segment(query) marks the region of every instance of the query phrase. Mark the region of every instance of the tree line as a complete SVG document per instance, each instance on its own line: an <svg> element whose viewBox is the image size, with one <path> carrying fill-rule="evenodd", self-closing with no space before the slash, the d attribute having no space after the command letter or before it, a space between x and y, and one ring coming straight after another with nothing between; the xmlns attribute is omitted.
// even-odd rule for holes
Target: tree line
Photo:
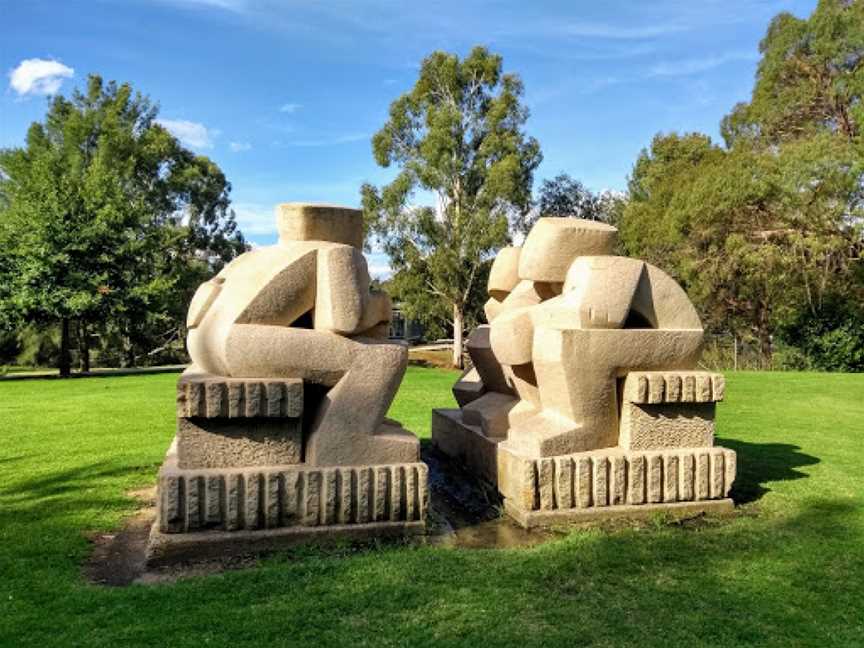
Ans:
<svg viewBox="0 0 864 648"><path fill-rule="evenodd" d="M529 117L519 76L504 71L501 57L480 46L464 57L437 51L423 60L415 86L391 103L388 120L372 140L373 157L379 166L399 168L395 180L384 186L363 185L360 192L370 245L386 252L394 272L387 284L407 316L424 324L429 337L453 337L453 365L461 365L463 335L481 321L489 265L498 249L520 239L540 215L574 216L611 222L621 230L621 254L642 257L674 275L691 295L709 332L726 333L755 344L767 367L781 348L785 367L864 370L864 2L822 0L807 20L783 12L773 19L760 46L761 57L750 101L733 107L720 126L722 143L702 133L659 133L635 161L624 192L593 192L567 172L543 181L535 193L533 177L542 160L541 144L524 130ZM184 313L195 286L247 248L230 207L230 184L214 161L187 150L156 121L158 107L125 84L107 83L92 75L85 90L51 100L44 122L32 124L24 147L0 151L0 359L52 357L67 375L73 346L85 370L93 347L103 363L130 364L183 359Z"/></svg>
<svg viewBox="0 0 864 648"><path fill-rule="evenodd" d="M803 20L784 12L774 17L760 46L761 57L750 101L735 106L721 123L722 144L701 133L662 133L637 157L624 194L595 194L565 173L542 183L538 197L531 199L533 173L542 158L537 143L522 131L528 115L520 100L523 86L515 75L502 73L502 59L478 47L464 59L438 52L424 60L415 88L392 104L389 121L373 140L377 163L401 166L401 173L385 188L363 187L364 203L371 230L379 235L396 271L391 286L407 313L438 333L452 325L455 365L461 357L460 341L465 322L480 321L485 285L481 277L495 251L526 231L538 215L577 216L611 222L621 230L621 254L641 257L667 270L683 284L698 308L709 333L726 332L757 345L763 366L772 366L776 349L784 347L783 366L841 370L864 370L864 99L864 3L822 0L809 18ZM416 188L435 193L439 208L411 206Z"/></svg>

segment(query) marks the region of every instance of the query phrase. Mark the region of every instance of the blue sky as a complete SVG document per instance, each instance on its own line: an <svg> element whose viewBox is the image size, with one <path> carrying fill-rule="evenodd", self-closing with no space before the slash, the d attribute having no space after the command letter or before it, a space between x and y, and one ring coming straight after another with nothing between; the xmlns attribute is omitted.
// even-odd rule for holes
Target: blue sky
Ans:
<svg viewBox="0 0 864 648"><path fill-rule="evenodd" d="M813 10L816 1L700 0L525 2L441 2L241 0L0 0L0 61L5 89L0 95L0 146L21 145L30 122L44 116L47 93L68 91L92 72L133 85L161 104L160 117L192 147L216 160L230 178L239 223L249 239L262 244L275 240L272 206L282 201L317 201L357 205L362 181L385 182L393 173L375 166L368 139L384 123L390 102L413 85L421 58L437 48L464 54L477 43L503 55L505 69L522 75L531 114L526 130L539 139L545 158L536 180L566 171L594 189L622 189L637 154L657 131L701 130L716 137L719 120L737 101L748 99L758 58L758 44L772 16L784 9L804 18ZM386 262L375 254L371 270L381 272Z"/></svg>

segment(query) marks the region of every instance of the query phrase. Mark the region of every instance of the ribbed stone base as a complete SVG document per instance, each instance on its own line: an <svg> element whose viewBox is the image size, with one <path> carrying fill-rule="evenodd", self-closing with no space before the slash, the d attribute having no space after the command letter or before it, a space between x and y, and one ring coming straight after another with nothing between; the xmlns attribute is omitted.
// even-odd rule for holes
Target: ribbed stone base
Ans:
<svg viewBox="0 0 864 648"><path fill-rule="evenodd" d="M521 511L516 521L544 519L544 515L535 515L531 512L565 511L567 515L556 516L562 520L576 518L586 519L584 512L602 510L605 517L616 512L625 515L641 507L660 507L672 504L726 499L736 475L736 455L734 451L720 447L688 448L649 452L630 452L614 448L539 459L526 456L505 442L498 445L498 486L506 501L508 512Z"/></svg>
<svg viewBox="0 0 864 648"><path fill-rule="evenodd" d="M561 525L571 523L587 522L622 517L635 519L644 518L659 513L667 514L675 518L684 517L700 513L719 515L731 513L734 509L734 501L728 498L693 502L678 502L662 504L625 505L576 509L567 509L526 511L517 507L509 500L505 500L505 512L523 528Z"/></svg>
<svg viewBox="0 0 864 648"><path fill-rule="evenodd" d="M237 537L280 529L292 529L283 533L269 534L294 538L344 534L345 529L362 528L373 534L386 528L400 532L424 526L428 507L428 467L423 463L365 466L312 467L303 464L236 468L183 469L177 466L176 442L170 448L158 478L156 529L161 536L197 534L214 537L243 533Z"/></svg>

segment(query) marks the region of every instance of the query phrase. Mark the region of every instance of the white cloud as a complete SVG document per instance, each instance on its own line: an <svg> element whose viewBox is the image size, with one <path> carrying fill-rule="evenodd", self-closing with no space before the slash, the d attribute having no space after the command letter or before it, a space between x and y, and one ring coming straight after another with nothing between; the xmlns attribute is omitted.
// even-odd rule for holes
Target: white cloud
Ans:
<svg viewBox="0 0 864 648"><path fill-rule="evenodd" d="M301 108L302 108L302 104L296 103L286 103L280 106L279 111L285 113L292 114Z"/></svg>
<svg viewBox="0 0 864 648"><path fill-rule="evenodd" d="M229 147L232 152L241 152L250 150L253 146L247 142L230 142Z"/></svg>
<svg viewBox="0 0 864 648"><path fill-rule="evenodd" d="M361 133L352 133L343 135L313 139L297 140L284 142L274 142L274 146L283 147L325 147L357 142L370 138L369 134Z"/></svg>
<svg viewBox="0 0 864 648"><path fill-rule="evenodd" d="M162 0L163 2L180 6L195 7L209 7L239 13L245 12L248 8L248 4L247 0Z"/></svg>
<svg viewBox="0 0 864 648"><path fill-rule="evenodd" d="M19 96L30 95L52 95L58 92L65 78L74 77L74 69L54 60L48 60L35 58L22 60L20 64L9 73L11 87Z"/></svg>
<svg viewBox="0 0 864 648"><path fill-rule="evenodd" d="M185 120L157 119L158 123L161 125L183 143L193 148L200 149L206 149L213 148L213 140L219 135L220 131L208 128L200 123Z"/></svg>
<svg viewBox="0 0 864 648"><path fill-rule="evenodd" d="M238 226L245 237L260 235L271 235L276 233L276 223L273 206L269 207L256 203L233 203L232 208L234 209Z"/></svg>
<svg viewBox="0 0 864 648"><path fill-rule="evenodd" d="M687 30L684 26L670 23L666 24L647 25L635 27L630 27L599 23L582 23L565 24L562 31L571 36L620 40L635 40L655 38L661 36Z"/></svg>
<svg viewBox="0 0 864 648"><path fill-rule="evenodd" d="M758 61L758 54L754 52L730 52L714 56L694 59L686 59L674 61L662 61L652 66L649 72L649 76L686 76L706 71L734 61Z"/></svg>

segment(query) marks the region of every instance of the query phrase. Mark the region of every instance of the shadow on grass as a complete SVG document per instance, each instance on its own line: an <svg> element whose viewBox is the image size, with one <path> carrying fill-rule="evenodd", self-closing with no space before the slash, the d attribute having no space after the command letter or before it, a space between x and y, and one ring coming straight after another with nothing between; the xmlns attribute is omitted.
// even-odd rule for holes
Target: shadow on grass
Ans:
<svg viewBox="0 0 864 648"><path fill-rule="evenodd" d="M0 490L0 495L8 502L24 503L57 497L90 490L98 483L115 478L157 470L157 465L109 465L104 462L97 462L43 476L19 480Z"/></svg>
<svg viewBox="0 0 864 648"><path fill-rule="evenodd" d="M820 458L802 452L800 447L792 444L776 443L751 443L733 439L718 439L717 444L734 450L737 454L737 474L731 493L732 499L738 504L750 503L760 499L771 490L765 484L769 482L797 480L809 477L809 475L796 469L820 463Z"/></svg>

